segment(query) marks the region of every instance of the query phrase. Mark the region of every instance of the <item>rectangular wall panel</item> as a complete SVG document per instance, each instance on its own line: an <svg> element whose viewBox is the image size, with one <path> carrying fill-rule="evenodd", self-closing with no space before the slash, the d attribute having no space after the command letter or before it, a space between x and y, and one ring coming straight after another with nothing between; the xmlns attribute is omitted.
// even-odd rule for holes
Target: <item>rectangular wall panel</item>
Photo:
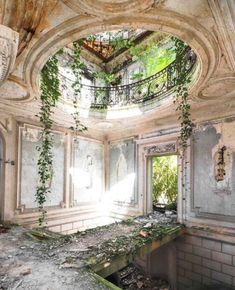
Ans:
<svg viewBox="0 0 235 290"><path fill-rule="evenodd" d="M70 170L71 180L72 184L73 198L73 204L78 205L82 203L90 203L99 201L104 190L104 167L103 163L104 157L104 149L102 143L95 142L88 140L83 139L79 139L78 143L74 145L73 152L73 166Z"/></svg>
<svg viewBox="0 0 235 290"><path fill-rule="evenodd" d="M38 174L37 164L39 155L37 148L41 144L40 137L40 130L36 128L32 128L28 127L27 129L21 130L21 136L20 177L19 184L20 182L20 205L26 208L33 208L37 207L35 200L36 187L37 187L39 179ZM54 135L53 160L53 178L51 184L51 193L47 196L47 200L44 206L58 206L63 201L64 197L64 134L55 133Z"/></svg>
<svg viewBox="0 0 235 290"><path fill-rule="evenodd" d="M226 217L233 219L235 215L235 135L235 122L224 122L222 123L206 126L197 132L194 137L193 148L193 162L192 166L193 170L193 194L192 199L193 203L193 207L199 215L217 218L226 219Z"/></svg>
<svg viewBox="0 0 235 290"><path fill-rule="evenodd" d="M110 144L109 155L109 186L110 194L113 200L119 203L135 204L136 198L136 173L135 169L136 151L136 147L135 143L133 139L127 140L121 142L115 143Z"/></svg>

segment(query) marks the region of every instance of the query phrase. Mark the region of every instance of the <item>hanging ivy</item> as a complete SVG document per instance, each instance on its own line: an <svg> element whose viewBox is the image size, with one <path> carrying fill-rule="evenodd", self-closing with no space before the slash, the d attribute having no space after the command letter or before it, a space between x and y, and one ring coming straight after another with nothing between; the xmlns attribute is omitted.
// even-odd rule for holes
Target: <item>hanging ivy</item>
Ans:
<svg viewBox="0 0 235 290"><path fill-rule="evenodd" d="M58 63L57 54L49 58L49 59L43 68L41 72L41 85L40 83L41 95L40 97L41 101L41 107L38 116L43 126L43 130L41 134L41 145L37 147L39 154L39 158L37 163L38 169L39 180L39 184L36 189L36 193L35 195L39 210L41 214L39 217L39 226L42 226L45 220L46 210L45 212L44 205L46 201L46 196L51 192L50 186L52 178L53 172L53 155L52 151L53 145L53 135L52 131L53 119L52 120L54 106L55 107L60 95L59 85L58 70Z"/></svg>
<svg viewBox="0 0 235 290"><path fill-rule="evenodd" d="M188 101L188 85L190 82L190 76L186 73L185 69L187 64L187 58L183 58L185 59L181 59L180 67L178 67L178 74L176 82L177 87L176 92L176 96L174 102L176 105L176 111L179 111L180 114L179 117L181 127L180 130L180 145L182 149L182 155L183 155L188 145L188 141L192 135L194 125L191 118L191 107ZM175 39L175 47L176 59L182 57L182 53L186 48L185 43L178 39Z"/></svg>
<svg viewBox="0 0 235 290"><path fill-rule="evenodd" d="M74 141L77 141L79 132L87 131L87 127L83 125L80 121L79 112L79 96L81 92L81 71L83 67L84 69L84 64L81 59L81 46L79 42L73 42L73 50L72 61L70 62L70 66L74 75L75 79L72 85L73 91L74 89L74 94L73 103L74 111L72 114L73 120L74 118L74 123L75 125L69 128L74 132Z"/></svg>
<svg viewBox="0 0 235 290"><path fill-rule="evenodd" d="M36 189L36 193L35 195L40 214L38 222L40 227L45 223L46 211L44 207L47 195L51 192L51 183L53 175L53 155L52 151L53 147L53 135L52 131L53 121L53 109L55 108L61 94L60 91L59 72L58 65L58 55L64 52L61 50L49 59L41 71L41 84L40 82L41 97L40 95L41 103L40 111L38 116L43 127L41 134L41 145L37 147L39 154L38 163L37 161L39 179L39 183ZM77 140L78 133L88 129L79 121L79 112L78 107L79 95L81 91L81 70L84 65L80 59L81 47L78 42L73 42L73 55L71 63L71 68L75 76L75 80L72 85L74 92L74 97L73 101L74 111L72 114L75 124L71 129L73 130L75 136L75 140Z"/></svg>

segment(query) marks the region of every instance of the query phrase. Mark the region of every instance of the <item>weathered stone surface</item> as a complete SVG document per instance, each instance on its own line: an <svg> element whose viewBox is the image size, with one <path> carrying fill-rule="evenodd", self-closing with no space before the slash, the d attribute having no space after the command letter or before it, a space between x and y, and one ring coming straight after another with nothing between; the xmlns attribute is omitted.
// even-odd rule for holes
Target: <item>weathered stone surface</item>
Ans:
<svg viewBox="0 0 235 290"><path fill-rule="evenodd" d="M14 31L6 26L0 25L0 85L4 84L3 83L7 78L9 74L13 69L16 57L18 42L18 34Z"/></svg>

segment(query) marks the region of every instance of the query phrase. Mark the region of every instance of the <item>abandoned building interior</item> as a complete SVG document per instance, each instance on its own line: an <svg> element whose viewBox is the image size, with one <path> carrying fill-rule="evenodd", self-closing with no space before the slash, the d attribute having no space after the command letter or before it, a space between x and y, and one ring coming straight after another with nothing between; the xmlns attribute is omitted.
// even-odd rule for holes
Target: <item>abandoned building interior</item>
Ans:
<svg viewBox="0 0 235 290"><path fill-rule="evenodd" d="M235 0L0 0L0 290L44 289L56 290L63 289L153 289L172 290L235 289Z"/></svg>

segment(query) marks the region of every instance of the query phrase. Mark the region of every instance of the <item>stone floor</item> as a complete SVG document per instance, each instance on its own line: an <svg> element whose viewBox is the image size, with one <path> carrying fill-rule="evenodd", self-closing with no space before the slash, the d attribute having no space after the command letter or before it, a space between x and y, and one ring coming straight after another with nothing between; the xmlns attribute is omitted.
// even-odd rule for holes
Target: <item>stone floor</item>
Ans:
<svg viewBox="0 0 235 290"><path fill-rule="evenodd" d="M148 216L106 226L67 236L62 236L45 231L39 230L32 231L20 226L0 227L0 290L13 289L23 290L28 289L36 290L81 289L87 290L92 289L99 290L111 288L98 281L89 269L90 265L94 265L107 261L111 261L113 256L122 255L136 250L136 245L141 246L150 241L162 236L165 229L170 230L179 227L175 223L174 216L155 213Z"/></svg>

